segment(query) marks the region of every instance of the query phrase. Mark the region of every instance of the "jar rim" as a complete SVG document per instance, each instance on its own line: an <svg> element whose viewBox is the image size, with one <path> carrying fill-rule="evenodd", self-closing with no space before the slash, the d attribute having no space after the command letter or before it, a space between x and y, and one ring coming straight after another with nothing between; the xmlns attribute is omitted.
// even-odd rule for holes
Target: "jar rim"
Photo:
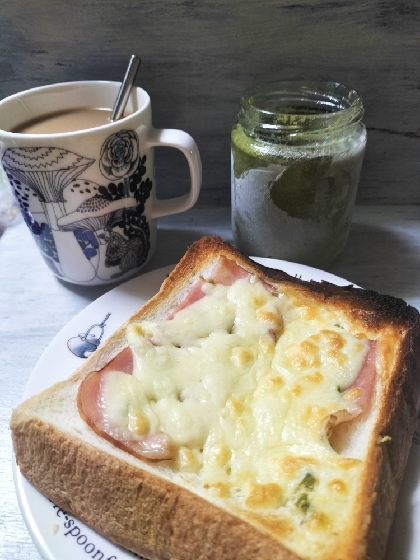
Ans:
<svg viewBox="0 0 420 560"><path fill-rule="evenodd" d="M277 80L258 85L249 87L241 97L241 110L239 116L241 123L245 121L254 132L262 134L268 133L295 134L321 131L330 128L338 129L348 127L361 121L364 112L362 98L355 90L337 82L292 80Z"/></svg>

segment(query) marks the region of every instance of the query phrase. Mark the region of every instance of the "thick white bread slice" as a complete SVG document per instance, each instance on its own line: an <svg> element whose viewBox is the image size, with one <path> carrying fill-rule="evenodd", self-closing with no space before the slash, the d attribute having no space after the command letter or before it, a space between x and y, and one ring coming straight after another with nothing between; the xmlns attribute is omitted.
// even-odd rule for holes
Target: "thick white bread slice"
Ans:
<svg viewBox="0 0 420 560"><path fill-rule="evenodd" d="M24 476L55 503L71 513L111 540L147 558L191 560L216 558L257 560L379 560L383 557L400 483L403 475L420 402L420 322L418 313L401 300L350 287L341 288L325 283L304 282L282 273L258 266L218 238L204 238L192 246L163 285L159 293L130 319L129 323L146 319L156 321L162 320L187 294L193 281L206 273L220 256L230 259L289 297L297 307L307 303L336 311L349 330L365 333L367 337L378 341L378 375L371 409L357 420L342 424L334 433L334 447L343 458L357 458L363 460L363 467L349 499L351 506L347 520L340 531L330 531L324 526L321 540L328 544L321 549L300 545L291 552L288 520L270 510L262 515L244 510L235 501L216 497L204 488L198 477L184 476L165 462L152 464L137 459L96 434L80 417L77 406L77 392L83 378L92 371L100 370L127 345L125 325L120 329L69 379L26 401L13 412L11 428L17 462ZM304 523L298 538L304 541Z"/></svg>

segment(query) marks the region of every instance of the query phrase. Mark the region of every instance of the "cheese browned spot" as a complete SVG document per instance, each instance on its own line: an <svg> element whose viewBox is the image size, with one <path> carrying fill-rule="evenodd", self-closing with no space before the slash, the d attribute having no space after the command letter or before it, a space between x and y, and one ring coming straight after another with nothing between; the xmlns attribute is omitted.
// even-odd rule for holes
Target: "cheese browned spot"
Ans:
<svg viewBox="0 0 420 560"><path fill-rule="evenodd" d="M339 479L335 479L331 480L328 486L333 490L336 492L342 493L346 493L347 491L347 486L345 482L343 480Z"/></svg>
<svg viewBox="0 0 420 560"><path fill-rule="evenodd" d="M319 465L319 463L316 459L309 457L300 457L284 455L286 456L279 458L279 465L280 469L285 475L293 477L298 473L305 469L313 470L312 467L315 466L315 467Z"/></svg>
<svg viewBox="0 0 420 560"><path fill-rule="evenodd" d="M275 483L268 483L264 484L252 484L245 502L245 505L252 509L257 508L276 508L281 505L282 492L280 486Z"/></svg>

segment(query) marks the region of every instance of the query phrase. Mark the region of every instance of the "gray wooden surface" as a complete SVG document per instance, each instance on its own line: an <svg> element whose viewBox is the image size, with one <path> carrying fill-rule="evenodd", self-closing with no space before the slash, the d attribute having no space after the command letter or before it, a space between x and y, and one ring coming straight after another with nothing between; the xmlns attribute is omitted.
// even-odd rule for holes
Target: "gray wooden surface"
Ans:
<svg viewBox="0 0 420 560"><path fill-rule="evenodd" d="M366 110L365 121L368 128L368 143L358 199L359 204L420 204L420 98L419 94L420 72L420 4L414 0L160 0L0 0L0 98L27 88L54 82L87 79L121 80L130 53L138 53L144 61L137 82L152 95L155 126L182 128L196 138L203 160L203 189L198 205L228 204L230 199L230 129L236 118L239 97L247 86L273 78L317 78L340 81L357 89L363 96ZM163 148L157 164L162 194L167 195L174 188L181 192L188 173L181 154Z"/></svg>
<svg viewBox="0 0 420 560"><path fill-rule="evenodd" d="M77 313L109 289L109 287L84 287L68 285L57 280L45 265L25 224L21 221L7 230L0 239L0 378L1 382L0 401L0 560L40 560L40 556L25 527L18 506L12 476L12 448L8 426L12 408L20 401L24 387L36 363L54 337ZM356 207L348 242L343 252L329 271L363 287L401 297L420 310L420 209L416 207L373 207ZM204 234L219 234L231 242L230 215L228 208L215 209L196 209L158 221L158 252L144 270L148 271L177 262L189 245ZM405 549L396 557L388 555L386 560L407 560L411 558Z"/></svg>

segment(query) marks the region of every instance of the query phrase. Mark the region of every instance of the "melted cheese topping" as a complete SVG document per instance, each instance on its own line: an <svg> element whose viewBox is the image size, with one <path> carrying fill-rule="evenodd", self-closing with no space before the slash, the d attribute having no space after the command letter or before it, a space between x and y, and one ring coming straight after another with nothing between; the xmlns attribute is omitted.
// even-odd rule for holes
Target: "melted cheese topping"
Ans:
<svg viewBox="0 0 420 560"><path fill-rule="evenodd" d="M206 296L180 311L171 319L156 323L146 321L128 326L127 336L135 358L133 376L118 372L108 373L102 390L109 423L120 427L128 438L161 431L169 435L177 451L171 466L182 473L198 473L204 487L216 498L229 499L239 506L243 515L262 525L299 553L309 547L313 555L324 547L323 530L331 531L346 519L349 495L356 484L362 461L341 456L332 449L327 436L331 415L343 410L352 415L357 414L357 399L361 389L343 390L352 385L360 372L368 351L368 341L343 329L334 313L319 306L297 305L288 296L271 294L263 284L252 279L239 279L231 287L205 283ZM301 541L302 529L305 533L305 546Z"/></svg>

